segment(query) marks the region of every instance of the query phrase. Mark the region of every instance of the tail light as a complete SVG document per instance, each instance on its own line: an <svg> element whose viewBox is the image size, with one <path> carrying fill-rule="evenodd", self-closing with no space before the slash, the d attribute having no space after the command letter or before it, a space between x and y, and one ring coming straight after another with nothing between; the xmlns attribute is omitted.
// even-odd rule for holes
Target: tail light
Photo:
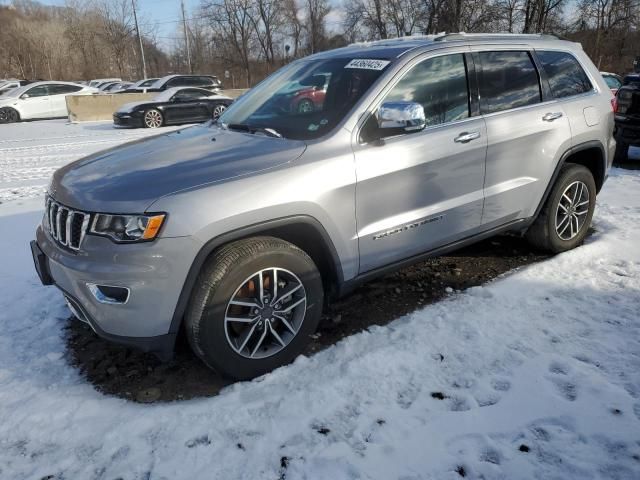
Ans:
<svg viewBox="0 0 640 480"><path fill-rule="evenodd" d="M618 108L618 106L617 97L613 97L611 100L611 104L613 112L617 112Z"/></svg>

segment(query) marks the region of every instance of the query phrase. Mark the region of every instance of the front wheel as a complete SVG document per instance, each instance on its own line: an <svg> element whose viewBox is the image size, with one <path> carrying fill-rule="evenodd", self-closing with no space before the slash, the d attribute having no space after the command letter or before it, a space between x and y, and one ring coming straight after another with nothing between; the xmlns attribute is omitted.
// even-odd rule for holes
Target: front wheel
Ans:
<svg viewBox="0 0 640 480"><path fill-rule="evenodd" d="M227 108L226 105L222 104L218 104L213 108L212 115L213 120L217 120Z"/></svg>
<svg viewBox="0 0 640 480"><path fill-rule="evenodd" d="M581 244L587 234L594 213L596 197L596 188L593 176L587 168L580 165L568 163L561 170L557 180L545 204L538 217L526 233L526 238L534 247L550 252L557 253L572 249Z"/></svg>
<svg viewBox="0 0 640 480"><path fill-rule="evenodd" d="M144 123L145 127L150 128L158 128L162 126L163 122L163 115L159 110L155 109L149 109L144 114Z"/></svg>
<svg viewBox="0 0 640 480"><path fill-rule="evenodd" d="M0 108L0 123L11 123L18 122L20 119L19 113L14 109L9 107Z"/></svg>
<svg viewBox="0 0 640 480"><path fill-rule="evenodd" d="M323 302L323 288L320 274L313 261L304 251L289 243L273 237L256 237L227 245L214 253L204 266L198 278L185 319L186 334L192 349L208 366L228 377L244 380L253 378L290 362L302 352L320 319Z"/></svg>

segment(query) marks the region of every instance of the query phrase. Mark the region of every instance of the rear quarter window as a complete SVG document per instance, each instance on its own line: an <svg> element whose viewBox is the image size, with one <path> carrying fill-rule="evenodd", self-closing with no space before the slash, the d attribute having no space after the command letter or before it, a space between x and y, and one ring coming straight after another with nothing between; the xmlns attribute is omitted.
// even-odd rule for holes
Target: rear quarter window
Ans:
<svg viewBox="0 0 640 480"><path fill-rule="evenodd" d="M566 52L554 51L537 51L536 53L547 76L552 93L555 98L563 98L581 94L591 91L593 87L587 75L580 64L572 54Z"/></svg>

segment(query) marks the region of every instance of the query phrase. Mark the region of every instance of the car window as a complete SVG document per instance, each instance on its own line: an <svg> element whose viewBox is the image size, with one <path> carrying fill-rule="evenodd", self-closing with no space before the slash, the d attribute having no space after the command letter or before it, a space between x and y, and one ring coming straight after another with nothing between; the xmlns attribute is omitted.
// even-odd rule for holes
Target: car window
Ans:
<svg viewBox="0 0 640 480"><path fill-rule="evenodd" d="M603 77L608 87L612 89L616 89L620 87L622 83L616 78L608 75Z"/></svg>
<svg viewBox="0 0 640 480"><path fill-rule="evenodd" d="M566 52L552 51L536 51L537 55L541 63L548 78L552 93L555 98L563 98L587 92L593 89L591 82L579 63L572 55Z"/></svg>
<svg viewBox="0 0 640 480"><path fill-rule="evenodd" d="M192 85L203 86L209 86L213 85L213 81L210 77L202 76L200 77L195 77L194 76Z"/></svg>
<svg viewBox="0 0 640 480"><path fill-rule="evenodd" d="M492 51L478 53L481 66L478 76L481 113L486 114L497 112L534 104L541 102L541 91L538 73L529 53L525 51Z"/></svg>
<svg viewBox="0 0 640 480"><path fill-rule="evenodd" d="M427 127L455 121L469 117L469 100L465 60L463 54L453 54L440 56L425 60L415 66L398 82L387 96L384 101L410 101L420 103L424 109Z"/></svg>
<svg viewBox="0 0 640 480"><path fill-rule="evenodd" d="M49 85L49 94L51 95L64 94L68 94L76 92L82 89L82 86L68 85Z"/></svg>
<svg viewBox="0 0 640 480"><path fill-rule="evenodd" d="M202 90L196 89L184 89L177 92L172 98L173 100L180 99L195 99L202 98L207 96L207 92Z"/></svg>
<svg viewBox="0 0 640 480"><path fill-rule="evenodd" d="M48 86L46 85L42 85L31 88L24 93L30 97L37 97L46 96L49 94L48 91Z"/></svg>

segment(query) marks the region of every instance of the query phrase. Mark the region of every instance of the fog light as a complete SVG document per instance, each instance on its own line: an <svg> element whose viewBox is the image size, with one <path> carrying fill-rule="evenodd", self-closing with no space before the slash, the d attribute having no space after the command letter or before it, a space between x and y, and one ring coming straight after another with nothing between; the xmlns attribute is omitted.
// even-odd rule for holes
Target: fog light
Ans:
<svg viewBox="0 0 640 480"><path fill-rule="evenodd" d="M88 288L98 302L106 304L127 304L130 294L130 289L126 287L92 284L94 283L87 283Z"/></svg>

